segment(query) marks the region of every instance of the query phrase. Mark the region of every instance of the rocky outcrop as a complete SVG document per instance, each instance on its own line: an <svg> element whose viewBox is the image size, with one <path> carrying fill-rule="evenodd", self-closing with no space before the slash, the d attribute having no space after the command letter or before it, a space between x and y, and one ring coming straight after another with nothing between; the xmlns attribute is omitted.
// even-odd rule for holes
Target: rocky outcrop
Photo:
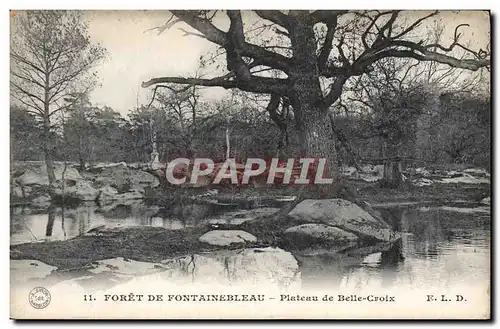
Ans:
<svg viewBox="0 0 500 329"><path fill-rule="evenodd" d="M345 231L353 233L362 239L373 239L383 241L390 241L396 239L396 233L391 230L387 224L376 219L367 212L355 204L343 199L327 199L319 200L307 199L298 204L288 215L293 219L305 223L312 223L323 224L339 228Z"/></svg>
<svg viewBox="0 0 500 329"><path fill-rule="evenodd" d="M45 164L41 164L39 167L28 169L24 172L24 174L17 178L17 182L23 186L30 185L35 185L48 186L49 184L48 176L46 166ZM58 164L54 166L54 170L55 176L58 181L62 180L62 176L64 171L64 177L66 182L82 180L82 178L78 171L72 167L67 167L65 173L63 164Z"/></svg>
<svg viewBox="0 0 500 329"><path fill-rule="evenodd" d="M94 180L96 186L101 187L110 186L117 189L119 193L127 192L134 190L141 192L143 192L145 187L157 187L159 184L159 180L153 175L141 170L132 170L122 165L115 166L102 168L96 175L97 176Z"/></svg>
<svg viewBox="0 0 500 329"><path fill-rule="evenodd" d="M247 232L240 230L215 230L206 233L199 238L199 241L212 245L221 246L228 246L234 243L249 243L256 242L257 238L251 234Z"/></svg>
<svg viewBox="0 0 500 329"><path fill-rule="evenodd" d="M98 201L102 203L106 203L111 202L114 200L116 200L116 196L118 193L118 191L114 188L108 185L105 186L99 189L99 194Z"/></svg>

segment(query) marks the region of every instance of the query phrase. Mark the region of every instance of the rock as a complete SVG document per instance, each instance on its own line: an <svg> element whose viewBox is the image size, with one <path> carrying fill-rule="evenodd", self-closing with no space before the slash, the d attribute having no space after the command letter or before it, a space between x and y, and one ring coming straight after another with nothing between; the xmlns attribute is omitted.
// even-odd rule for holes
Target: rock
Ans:
<svg viewBox="0 0 500 329"><path fill-rule="evenodd" d="M420 167L415 169L415 174L419 175L423 177L430 177L431 175L429 171L428 171L424 168L423 168Z"/></svg>
<svg viewBox="0 0 500 329"><path fill-rule="evenodd" d="M413 185L421 187L424 186L429 186L433 184L434 182L432 180L425 178L420 178L413 181L412 182Z"/></svg>
<svg viewBox="0 0 500 329"><path fill-rule="evenodd" d="M486 197L488 198L485 198L481 200L481 204L490 205L491 202L490 197Z"/></svg>
<svg viewBox="0 0 500 329"><path fill-rule="evenodd" d="M106 203L106 202L115 200L118 193L118 191L114 188L108 185L107 185L99 189L99 194L98 201Z"/></svg>
<svg viewBox="0 0 500 329"><path fill-rule="evenodd" d="M20 198L24 197L22 188L19 186L14 186L12 190L12 195Z"/></svg>
<svg viewBox="0 0 500 329"><path fill-rule="evenodd" d="M257 238L251 234L247 232L240 230L215 230L206 233L199 238L199 241L202 242L207 243L211 245L222 246L228 246L234 243L241 243L256 242Z"/></svg>
<svg viewBox="0 0 500 329"><path fill-rule="evenodd" d="M144 187L140 186L135 186L128 191L130 192L137 192L141 194L142 195L146 194L145 193L145 191Z"/></svg>
<svg viewBox="0 0 500 329"><path fill-rule="evenodd" d="M378 165L374 166L368 165L364 165L361 169L353 178L354 178L369 182L374 182L379 180L383 178L383 165Z"/></svg>
<svg viewBox="0 0 500 329"><path fill-rule="evenodd" d="M159 184L159 180L153 175L144 171L132 171L131 178L132 185L135 189L137 187L141 187L143 188L147 186L151 187L152 188L157 187Z"/></svg>
<svg viewBox="0 0 500 329"><path fill-rule="evenodd" d="M144 197L141 193L136 191L132 191L132 192L123 193L121 194L117 194L115 197L117 202L125 202L129 200L134 200L141 199Z"/></svg>
<svg viewBox="0 0 500 329"><path fill-rule="evenodd" d="M489 178L490 176L490 175L485 169L479 168L471 168L463 170L463 172L470 174L474 176L479 177Z"/></svg>
<svg viewBox="0 0 500 329"><path fill-rule="evenodd" d="M450 183L477 184L490 184L491 182L490 178L480 177L475 177L467 173L455 174L452 172L450 172L451 178L444 178L439 181L439 183Z"/></svg>
<svg viewBox="0 0 500 329"><path fill-rule="evenodd" d="M124 166L114 166L112 167L104 167L95 179L95 182L101 187L108 185L114 187L120 192L127 192L133 189L140 189L148 186L153 188L159 185L159 180L153 175L140 170L131 170Z"/></svg>
<svg viewBox="0 0 500 329"><path fill-rule="evenodd" d="M307 199L298 204L287 216L305 223L321 223L331 226L335 226L353 233L362 238L372 238L383 241L390 241L396 238L396 234L389 228L387 224L377 220L367 212L355 204L343 199L327 199L319 200Z"/></svg>
<svg viewBox="0 0 500 329"><path fill-rule="evenodd" d="M26 282L33 279L41 279L46 277L51 274L55 270L58 268L36 260L25 260L10 260L10 274L11 282L22 283Z"/></svg>
<svg viewBox="0 0 500 329"><path fill-rule="evenodd" d="M108 203L124 204L128 204L128 201L142 199L145 197L140 191L134 190L124 193L119 194L116 188L107 185L99 189L99 194L98 201L105 204Z"/></svg>
<svg viewBox="0 0 500 329"><path fill-rule="evenodd" d="M357 241L358 237L354 234L343 230L337 227L334 227L323 224L304 224L292 227L285 230L284 235L287 241L295 247L302 248L310 247L314 244L350 245L352 241Z"/></svg>
<svg viewBox="0 0 500 329"><path fill-rule="evenodd" d="M22 185L37 185L48 186L49 182L46 168L45 164L44 164L36 168L25 170L27 171L16 180ZM75 168L71 167L67 167L64 175L66 181L77 181L83 179L79 173ZM64 169L64 165L60 164L54 165L54 171L56 180L60 181L62 178L62 174Z"/></svg>
<svg viewBox="0 0 500 329"><path fill-rule="evenodd" d="M99 191L95 189L89 181L81 180L76 181L75 185L65 187L65 194L73 198L78 199L84 201L94 201L98 198ZM62 195L62 190L58 189L55 193L59 192Z"/></svg>
<svg viewBox="0 0 500 329"><path fill-rule="evenodd" d="M341 175L345 177L353 178L357 178L358 176L358 172L356 168L354 167L342 167L341 170Z"/></svg>
<svg viewBox="0 0 500 329"><path fill-rule="evenodd" d="M51 197L47 194L43 194L39 196L38 196L32 200L31 199L31 203L35 206L40 207L45 207L50 205L51 201Z"/></svg>
<svg viewBox="0 0 500 329"><path fill-rule="evenodd" d="M127 167L127 164L124 162L120 162L118 163L98 163L93 166L94 169L110 168L117 167Z"/></svg>
<svg viewBox="0 0 500 329"><path fill-rule="evenodd" d="M378 267L380 264L382 258L382 254L383 253L380 252L376 253L370 254L363 259L361 264L366 266L373 267Z"/></svg>

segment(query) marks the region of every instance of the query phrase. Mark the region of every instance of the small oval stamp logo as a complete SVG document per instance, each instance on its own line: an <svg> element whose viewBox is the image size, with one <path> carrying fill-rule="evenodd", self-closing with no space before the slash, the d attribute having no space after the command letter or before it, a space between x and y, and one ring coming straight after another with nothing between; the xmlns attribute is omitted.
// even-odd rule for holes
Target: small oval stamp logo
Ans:
<svg viewBox="0 0 500 329"><path fill-rule="evenodd" d="M31 306L37 309L42 309L46 307L50 304L51 298L50 292L45 288L43 287L37 287L33 289L32 289L29 294L29 302Z"/></svg>

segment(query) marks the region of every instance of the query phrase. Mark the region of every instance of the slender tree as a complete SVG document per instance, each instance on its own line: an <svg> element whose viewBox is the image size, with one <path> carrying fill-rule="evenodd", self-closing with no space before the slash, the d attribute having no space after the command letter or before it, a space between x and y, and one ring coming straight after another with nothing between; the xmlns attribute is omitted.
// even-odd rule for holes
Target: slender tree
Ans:
<svg viewBox="0 0 500 329"><path fill-rule="evenodd" d="M455 29L454 39L449 46L417 39L417 32L420 25L438 15L437 11L414 14L398 11L380 11L376 10L351 12L346 10L298 11L256 10L252 13L230 10L225 12L230 23L227 29L215 26L220 13L210 11L184 11L174 10L171 17L164 26L157 28L162 32L179 22L183 22L196 31L184 30L185 34L198 36L218 45L225 54L227 72L210 78L156 77L142 83L143 88L168 83L222 87L228 89L236 88L244 91L275 96L270 98L270 106L279 106L278 97L287 97L294 112L294 118L303 155L327 158L327 168L334 177L339 177L336 162L336 152L328 110L342 95L344 85L350 77L360 76L372 70L373 64L384 58L411 58L421 61L432 61L463 69L476 70L490 65L489 53L484 50L475 51L460 42L462 24ZM261 20L261 27L274 34L274 38L252 38L255 27L244 23L244 18L256 14ZM468 56L460 58L454 56L456 48L466 50ZM267 70L280 73L267 75L262 72Z"/></svg>
<svg viewBox="0 0 500 329"><path fill-rule="evenodd" d="M65 109L70 105L64 99L69 95L75 92L85 92L92 88L95 75L92 71L93 67L105 56L105 51L101 46L92 44L88 33L87 26L80 11L24 11L12 18L12 31L10 51L11 61L11 76L10 81L12 97L18 102L26 106L28 112L36 116L43 124L42 143L50 186L54 185L56 178L54 172L54 144L50 136L56 122L55 114Z"/></svg>

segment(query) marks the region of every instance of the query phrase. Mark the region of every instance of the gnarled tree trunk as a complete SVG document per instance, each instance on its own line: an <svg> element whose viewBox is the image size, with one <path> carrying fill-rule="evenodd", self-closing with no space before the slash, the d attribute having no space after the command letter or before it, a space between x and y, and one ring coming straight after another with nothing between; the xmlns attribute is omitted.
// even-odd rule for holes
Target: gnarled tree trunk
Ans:
<svg viewBox="0 0 500 329"><path fill-rule="evenodd" d="M318 71L316 55L316 43L312 26L307 24L301 24L299 20L290 30L290 37L295 56L295 62L290 71L290 79L293 83L292 88L292 96L290 99L295 115L296 127L299 133L299 137L301 156L312 157L317 159L322 158L326 159L324 178L334 178L333 184L319 187L320 193L323 197L333 196L330 192L334 190L340 179L339 171L337 163L337 156L334 139L332 133L331 123L329 119L327 109L320 106L323 97L319 80L316 76L310 74L311 72Z"/></svg>
<svg viewBox="0 0 500 329"><path fill-rule="evenodd" d="M386 158L384 161L384 169L383 178L381 182L381 186L386 187L394 188L398 188L402 182L402 163L401 159L398 154L398 150L396 146L392 145L388 145L387 149Z"/></svg>

